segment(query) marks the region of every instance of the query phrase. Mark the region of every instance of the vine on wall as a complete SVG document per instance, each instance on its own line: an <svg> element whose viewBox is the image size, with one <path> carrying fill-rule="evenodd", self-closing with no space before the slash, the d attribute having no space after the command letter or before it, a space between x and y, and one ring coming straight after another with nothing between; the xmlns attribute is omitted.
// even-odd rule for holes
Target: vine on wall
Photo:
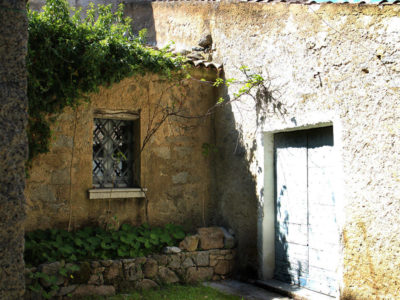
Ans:
<svg viewBox="0 0 400 300"><path fill-rule="evenodd" d="M145 39L145 33L134 36L130 27L131 19L123 16L123 8L121 4L116 12L112 12L111 5L90 6L86 13L86 17L82 17L80 9L76 10L70 7L66 0L47 0L42 12L33 11L28 9L29 33L27 64L28 74L29 120L28 130L29 148L29 161L39 154L49 152L51 133L50 125L66 107L77 107L81 102L89 100L87 95L98 90L99 86L108 86L134 74L143 74L149 71L170 78L180 76L178 71L183 69L183 59L179 57L173 57L167 48L160 50L155 50L144 45Z"/></svg>

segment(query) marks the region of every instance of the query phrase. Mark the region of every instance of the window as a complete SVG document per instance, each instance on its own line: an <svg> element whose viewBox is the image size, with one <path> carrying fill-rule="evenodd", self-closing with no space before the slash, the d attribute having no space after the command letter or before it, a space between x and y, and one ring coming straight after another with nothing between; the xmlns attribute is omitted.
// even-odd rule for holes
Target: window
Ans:
<svg viewBox="0 0 400 300"><path fill-rule="evenodd" d="M139 143L138 134L138 120L116 119L101 116L94 118L93 139L93 188L127 188L139 186L139 160L137 148Z"/></svg>

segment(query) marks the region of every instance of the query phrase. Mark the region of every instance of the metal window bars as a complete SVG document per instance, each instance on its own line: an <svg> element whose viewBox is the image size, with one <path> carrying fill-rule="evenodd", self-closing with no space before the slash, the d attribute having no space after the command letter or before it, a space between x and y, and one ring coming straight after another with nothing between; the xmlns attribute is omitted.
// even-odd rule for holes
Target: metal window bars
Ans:
<svg viewBox="0 0 400 300"><path fill-rule="evenodd" d="M133 183L133 126L133 121L110 119L106 119L94 118L93 143L93 186L96 188L116 188L131 187Z"/></svg>

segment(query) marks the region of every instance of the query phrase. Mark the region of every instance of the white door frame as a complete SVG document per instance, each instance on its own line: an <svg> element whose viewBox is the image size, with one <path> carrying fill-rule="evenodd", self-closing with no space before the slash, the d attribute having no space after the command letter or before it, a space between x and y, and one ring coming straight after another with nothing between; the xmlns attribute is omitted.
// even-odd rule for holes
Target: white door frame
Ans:
<svg viewBox="0 0 400 300"><path fill-rule="evenodd" d="M295 131L320 127L333 126L334 138L334 156L337 163L335 172L338 179L335 183L336 215L340 234L344 224L343 179L341 152L342 154L342 127L339 118L333 118L322 120L302 125L281 124L276 130L263 131L259 137L263 146L263 150L259 154L260 163L264 165L262 178L259 178L259 186L263 187L260 194L259 219L258 225L259 239L258 248L260 268L260 279L265 280L272 279L274 274L275 262L275 199L274 160L274 134L280 132ZM338 287L339 292L342 286L343 262L342 250L339 256L337 275ZM342 241L339 242L343 245Z"/></svg>

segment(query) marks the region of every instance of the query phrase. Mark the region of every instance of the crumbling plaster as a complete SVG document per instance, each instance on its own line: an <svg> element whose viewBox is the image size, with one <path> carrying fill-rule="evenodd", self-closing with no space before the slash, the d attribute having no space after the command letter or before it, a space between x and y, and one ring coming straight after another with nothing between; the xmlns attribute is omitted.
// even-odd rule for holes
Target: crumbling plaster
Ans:
<svg viewBox="0 0 400 300"><path fill-rule="evenodd" d="M268 79L275 95L287 112L282 116L275 112L257 112L251 99L245 99L218 113L216 117L216 138L219 151L216 163L219 216L216 221L232 227L238 234L240 255L243 264L253 263L255 267L262 258L256 256L257 238L262 236L262 221L264 194L264 161L263 134L333 123L341 167L342 205L338 216L341 227L342 245L341 295L354 299L365 299L377 297L396 298L400 293L398 279L400 275L400 230L398 226L400 209L400 153L400 95L400 7L396 5L379 6L375 5L325 4L306 5L277 3L186 2L129 3L126 12L135 19L135 8L147 8L153 20L150 31L154 44L163 45L173 40L178 49L187 49L195 46L203 35L211 33L213 40L213 60L223 64L226 78L242 78L238 68L243 64ZM233 86L228 89L227 96L232 96L237 87ZM266 121L259 123L261 115ZM262 239L258 250L262 252Z"/></svg>

